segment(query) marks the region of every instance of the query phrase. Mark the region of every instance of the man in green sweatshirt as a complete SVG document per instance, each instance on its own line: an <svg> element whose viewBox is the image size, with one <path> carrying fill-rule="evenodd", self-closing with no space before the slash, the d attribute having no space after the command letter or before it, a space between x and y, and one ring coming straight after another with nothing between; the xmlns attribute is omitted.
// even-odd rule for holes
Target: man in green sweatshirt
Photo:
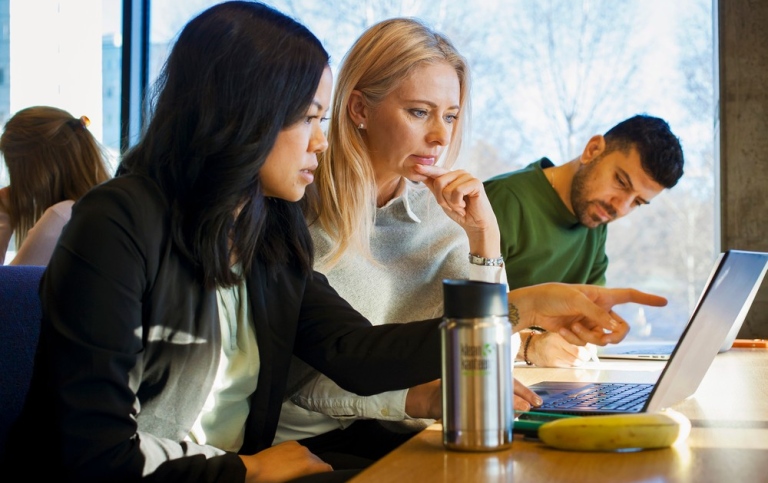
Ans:
<svg viewBox="0 0 768 483"><path fill-rule="evenodd" d="M636 115L619 123L604 134L591 137L580 155L567 163L557 166L545 157L520 170L496 176L485 182L485 188L497 218L501 234L501 251L504 261L510 290L521 287L547 282L584 283L604 285L608 260L605 250L608 223L628 214L639 206L646 205L664 189L673 187L682 176L684 160L680 142L663 119L646 115ZM551 343L564 348L564 341L556 341L553 333L545 337L523 336L523 344L530 347L530 355L525 361L543 365L570 365L581 358L576 357L568 364L567 355L556 360L546 355L545 347Z"/></svg>

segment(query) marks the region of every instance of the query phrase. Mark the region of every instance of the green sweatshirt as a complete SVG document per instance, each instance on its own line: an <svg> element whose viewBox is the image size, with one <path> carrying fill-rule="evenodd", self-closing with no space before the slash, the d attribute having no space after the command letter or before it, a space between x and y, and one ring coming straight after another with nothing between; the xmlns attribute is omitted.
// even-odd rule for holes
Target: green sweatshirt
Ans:
<svg viewBox="0 0 768 483"><path fill-rule="evenodd" d="M543 158L522 169L494 177L484 182L486 191L498 221L501 234L501 252L504 259L510 290L546 282L584 283L604 285L608 260L605 250L607 231L606 225L591 229L581 224L565 205L549 183L542 169L554 165L549 159Z"/></svg>

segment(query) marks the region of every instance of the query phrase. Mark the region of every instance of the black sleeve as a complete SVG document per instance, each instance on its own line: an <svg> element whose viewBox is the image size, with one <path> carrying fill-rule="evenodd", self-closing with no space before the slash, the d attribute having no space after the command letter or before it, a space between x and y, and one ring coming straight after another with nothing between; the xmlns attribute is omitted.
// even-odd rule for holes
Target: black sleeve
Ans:
<svg viewBox="0 0 768 483"><path fill-rule="evenodd" d="M387 391L407 388L440 378L440 352L439 319L396 324L372 325L330 286L325 276L317 272L307 282L302 302L296 345L296 355L332 379L343 389L362 395L372 395Z"/></svg>

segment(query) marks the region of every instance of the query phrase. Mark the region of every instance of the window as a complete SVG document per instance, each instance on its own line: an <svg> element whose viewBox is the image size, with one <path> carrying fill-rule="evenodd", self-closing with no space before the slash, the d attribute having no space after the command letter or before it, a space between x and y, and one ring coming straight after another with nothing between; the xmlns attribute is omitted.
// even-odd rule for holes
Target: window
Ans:
<svg viewBox="0 0 768 483"><path fill-rule="evenodd" d="M482 179L519 168L545 155L560 165L576 157L592 134L601 134L616 123L641 111L664 118L681 139L686 157L685 175L676 187L657 196L651 205L609 225L609 286L629 286L667 296L671 304L661 310L622 305L617 311L634 327L630 337L669 338L679 335L708 276L714 257L714 140L712 0L669 2L658 0L573 0L456 2L447 0L390 2L275 0L272 5L306 24L323 42L331 54L334 70L355 38L368 26L381 19L396 16L418 16L449 37L469 60L472 71L472 132L460 165ZM153 2L150 14L151 26L150 80L154 79L177 33L190 18L217 1Z"/></svg>
<svg viewBox="0 0 768 483"><path fill-rule="evenodd" d="M0 126L18 110L35 105L50 105L67 110L74 116L87 115L91 121L90 130L110 151L114 162L119 146L111 141L119 131L119 125L104 125L103 120L108 113L115 113L114 117L119 120L119 104L115 106L103 100L103 93L111 77L120 78L120 64L121 0L93 0L30 2L14 0L0 0L0 73L0 110L7 114L0 119ZM0 186L8 183L5 166L0 171ZM117 55L118 62L112 68L107 61ZM116 44L117 49L109 49Z"/></svg>
<svg viewBox="0 0 768 483"><path fill-rule="evenodd" d="M36 1L0 0L0 128L17 110L36 105L49 105L65 109L76 117L87 115L91 121L89 128L96 138L105 145L110 156L110 162L115 163L118 151L119 126L116 122L106 123L104 119L111 118L119 121L119 104L110 103L103 95L108 85L114 85L119 93L120 65L121 0ZM0 162L0 187L8 185L9 181L5 164ZM116 57L119 61L111 67L105 60ZM5 259L10 261L15 254L9 250ZM16 244L12 239L9 246L12 250ZM118 80L117 84L112 83L113 78Z"/></svg>

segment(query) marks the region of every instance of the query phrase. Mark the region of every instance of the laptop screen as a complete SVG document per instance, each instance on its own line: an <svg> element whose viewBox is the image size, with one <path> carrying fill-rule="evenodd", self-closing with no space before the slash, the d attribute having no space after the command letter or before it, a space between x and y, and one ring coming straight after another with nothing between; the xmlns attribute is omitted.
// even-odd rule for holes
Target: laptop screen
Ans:
<svg viewBox="0 0 768 483"><path fill-rule="evenodd" d="M768 254L764 253L731 250L725 253L697 305L678 343L660 376L646 410L653 411L662 409L685 399L695 392L730 331L736 325L741 326L764 277L768 263Z"/></svg>

